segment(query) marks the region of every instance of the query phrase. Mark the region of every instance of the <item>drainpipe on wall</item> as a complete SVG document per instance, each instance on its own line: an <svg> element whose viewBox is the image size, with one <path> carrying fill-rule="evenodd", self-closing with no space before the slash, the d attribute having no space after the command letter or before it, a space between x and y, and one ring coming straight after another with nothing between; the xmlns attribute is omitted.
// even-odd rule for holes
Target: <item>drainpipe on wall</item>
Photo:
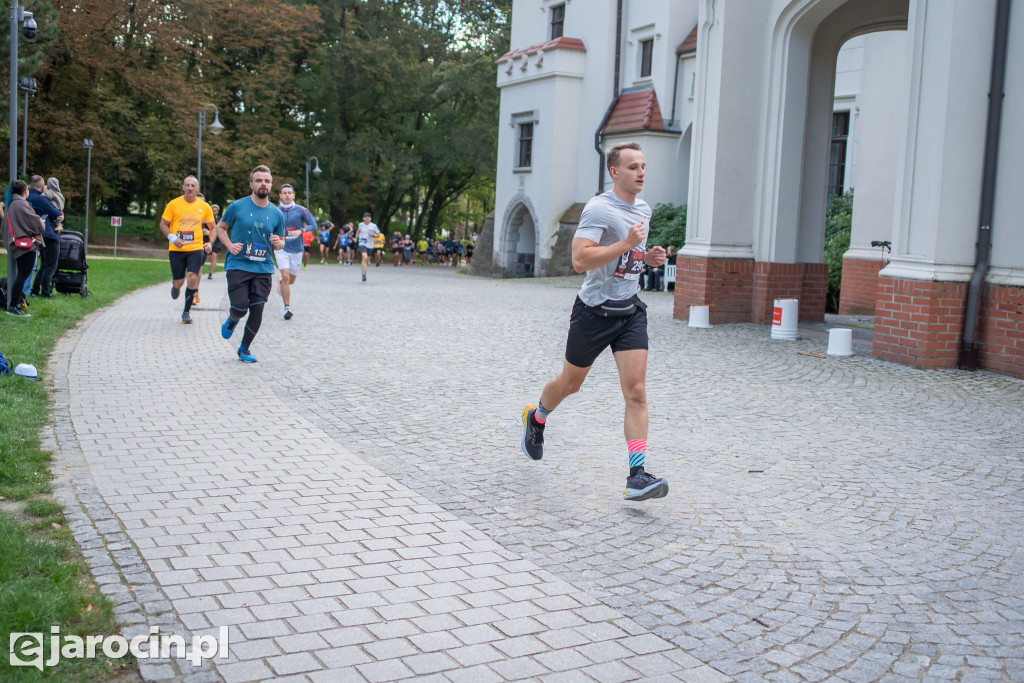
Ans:
<svg viewBox="0 0 1024 683"><path fill-rule="evenodd" d="M993 215L1000 133L1001 113L1004 92L1009 16L1011 0L998 0L996 15L984 159L982 189L975 269L969 285L963 334L958 366L963 369L974 370L979 367L979 352L976 335L984 284L986 278L991 249L991 228Z"/></svg>
<svg viewBox="0 0 1024 683"><path fill-rule="evenodd" d="M604 137L602 132L615 106L619 92L621 52L622 18L623 0L617 0L616 30L615 41L615 56L613 90L613 95L610 103L595 133L595 149L599 154L598 176L598 194L603 193L604 189L605 160L603 146Z"/></svg>

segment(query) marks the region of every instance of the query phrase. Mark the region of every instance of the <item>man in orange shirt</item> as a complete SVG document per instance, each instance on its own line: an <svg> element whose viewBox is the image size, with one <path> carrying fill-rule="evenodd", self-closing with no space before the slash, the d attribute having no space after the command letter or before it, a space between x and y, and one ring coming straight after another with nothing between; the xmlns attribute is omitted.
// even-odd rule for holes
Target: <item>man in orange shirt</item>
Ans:
<svg viewBox="0 0 1024 683"><path fill-rule="evenodd" d="M203 235L204 223L212 236L215 229L212 210L209 204L197 197L199 185L195 176L187 176L183 182L183 195L169 202L162 215L160 229L169 242L169 258L172 274L171 297L177 300L182 285L187 281L185 302L181 320L182 324L192 324L190 310L199 289L199 273L206 256L211 250L210 242L204 244Z"/></svg>

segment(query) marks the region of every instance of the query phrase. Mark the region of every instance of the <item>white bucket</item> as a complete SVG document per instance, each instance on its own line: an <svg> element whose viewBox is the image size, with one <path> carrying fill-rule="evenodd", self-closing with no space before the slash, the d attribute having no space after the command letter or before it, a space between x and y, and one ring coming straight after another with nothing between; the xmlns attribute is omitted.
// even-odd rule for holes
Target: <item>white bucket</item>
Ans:
<svg viewBox="0 0 1024 683"><path fill-rule="evenodd" d="M798 299L774 299L773 320L771 338L775 339L790 340L794 340L798 338L797 330L798 316Z"/></svg>
<svg viewBox="0 0 1024 683"><path fill-rule="evenodd" d="M709 323L709 305L691 305L689 308L689 319L688 326L692 328L709 328L713 327Z"/></svg>
<svg viewBox="0 0 1024 683"><path fill-rule="evenodd" d="M827 355L834 356L853 356L852 345L852 330L848 329L837 329L829 329L829 339L827 351Z"/></svg>

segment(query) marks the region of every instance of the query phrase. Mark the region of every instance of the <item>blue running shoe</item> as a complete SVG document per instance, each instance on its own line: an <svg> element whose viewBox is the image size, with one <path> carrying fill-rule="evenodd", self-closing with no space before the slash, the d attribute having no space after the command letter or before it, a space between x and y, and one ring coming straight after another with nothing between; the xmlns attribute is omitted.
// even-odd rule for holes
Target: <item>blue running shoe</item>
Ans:
<svg viewBox="0 0 1024 683"><path fill-rule="evenodd" d="M524 428L521 443L521 447L524 453L531 459L535 461L542 459L543 454L544 432L545 425L540 423L535 420L536 406L531 403L524 408L522 416Z"/></svg>
<svg viewBox="0 0 1024 683"><path fill-rule="evenodd" d="M626 487L623 496L626 501L640 501L667 496L668 491L668 484L666 480L648 473L641 467L633 477L628 477Z"/></svg>
<svg viewBox="0 0 1024 683"><path fill-rule="evenodd" d="M171 293L172 299L176 300L179 296L180 292L180 288L176 287L172 285L171 289Z"/></svg>
<svg viewBox="0 0 1024 683"><path fill-rule="evenodd" d="M239 347L237 352L239 360L249 363L253 363L257 362L257 358L251 355L248 349L243 347Z"/></svg>
<svg viewBox="0 0 1024 683"><path fill-rule="evenodd" d="M221 330L222 337L225 339L229 339L233 334L234 330L237 325L239 321L238 320L234 320L229 317L223 324Z"/></svg>

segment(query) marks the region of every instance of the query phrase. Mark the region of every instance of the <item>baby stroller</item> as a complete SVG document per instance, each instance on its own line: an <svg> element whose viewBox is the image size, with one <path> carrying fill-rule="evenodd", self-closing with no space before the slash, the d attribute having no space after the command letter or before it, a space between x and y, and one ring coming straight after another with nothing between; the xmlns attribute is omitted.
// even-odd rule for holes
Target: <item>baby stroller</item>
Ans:
<svg viewBox="0 0 1024 683"><path fill-rule="evenodd" d="M64 229L61 233L60 251L57 271L54 276L53 281L56 290L61 293L78 293L84 298L88 296L87 279L86 247L82 233Z"/></svg>

